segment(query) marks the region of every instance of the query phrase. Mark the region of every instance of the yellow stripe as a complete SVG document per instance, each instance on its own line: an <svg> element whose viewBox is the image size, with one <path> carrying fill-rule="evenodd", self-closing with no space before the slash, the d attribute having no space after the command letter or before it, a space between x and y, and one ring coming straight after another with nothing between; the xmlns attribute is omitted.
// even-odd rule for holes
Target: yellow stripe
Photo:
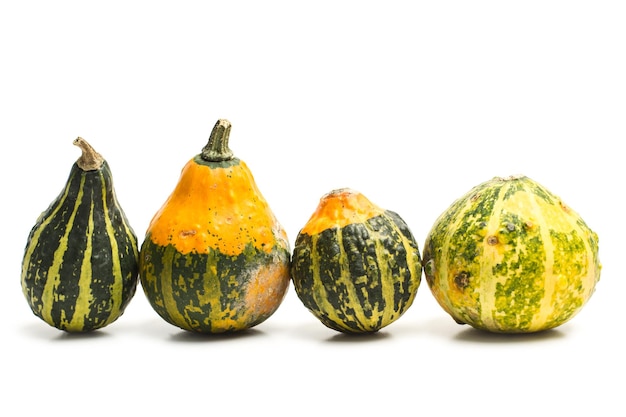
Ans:
<svg viewBox="0 0 626 417"><path fill-rule="evenodd" d="M200 324L204 328L211 326L211 330L218 331L218 329L226 329L235 324L234 320L222 320L222 316L226 317L229 316L230 310L222 311L221 304L222 294L217 267L217 255L214 251L210 251L207 255L207 268L203 277L204 289L204 294L198 294L198 300L201 305L194 308L202 308L198 311L203 311L207 309L201 307L208 305L210 306L209 313L205 322ZM188 306L190 309L194 306Z"/></svg>
<svg viewBox="0 0 626 417"><path fill-rule="evenodd" d="M165 310L171 318L171 320L180 325L186 324L184 317L180 314L173 292L173 278L174 280L172 269L174 251L173 247L169 246L168 247L163 255L163 270L157 277L157 285L161 285L161 291L163 295L163 301Z"/></svg>
<svg viewBox="0 0 626 417"><path fill-rule="evenodd" d="M92 248L91 240L93 235L94 227L93 215L94 207L93 202L90 205L90 211L88 225L86 233L87 238L87 242L81 265L80 276L78 284L79 290L75 306L75 311L70 322L67 326L67 330L74 330L79 331L84 328L85 321L85 317L89 316L90 312L90 306L93 299L90 288L92 280L92 266L91 262Z"/></svg>
<svg viewBox="0 0 626 417"><path fill-rule="evenodd" d="M492 272L493 266L498 264L502 261L501 244L491 245L487 242L490 236L498 236L498 232L501 222L501 218L504 202L504 197L507 193L510 182L507 182L502 185L496 201L491 211L491 215L486 227L486 232L485 241L483 244L483 255L480 261L480 270L479 274L480 280L478 287L474 289L479 292L480 310L481 321L486 328L498 328L492 315L496 312L495 305L495 297L497 284L506 280L502 278L498 279L494 277Z"/></svg>
<svg viewBox="0 0 626 417"><path fill-rule="evenodd" d="M396 312L393 305L394 295L394 283L396 279L402 279L399 277L394 277L392 271L390 271L388 259L389 255L383 244L384 238L380 236L380 232L370 232L374 234L373 239L375 243L376 254L380 277L379 284L384 306L376 306L373 310L374 314L370 320L372 326L368 326L368 330L375 330L374 326L378 327L377 324L382 315L380 322L383 327L391 322ZM383 216L391 225L394 222L388 216L383 214ZM398 232L400 236L404 237Z"/></svg>
<svg viewBox="0 0 626 417"><path fill-rule="evenodd" d="M67 248L68 240L68 236L72 228L77 211L81 203L83 196L83 192L85 177L81 175L81 180L74 208L70 217L67 222L68 226L63 237L60 240L59 245L54 253L52 266L49 270L47 279L42 296L42 306L43 304L42 318L49 323L53 322L51 313L53 305L56 301L63 301L59 298L64 297L56 293L60 280L59 272L63 261L63 257ZM68 323L59 323L63 326Z"/></svg>
<svg viewBox="0 0 626 417"><path fill-rule="evenodd" d="M554 269L553 271L554 261L554 250L550 234L550 229L556 225L551 222L549 224L547 215L550 207L541 207L542 205L533 192L526 192L532 198L532 212L535 213L534 218L539 224L541 237L546 258L545 260L544 283L544 293L541 301L541 305L538 312L534 317L529 330L532 331L544 327L548 317L551 313L553 309L552 305L553 295L555 290Z"/></svg>

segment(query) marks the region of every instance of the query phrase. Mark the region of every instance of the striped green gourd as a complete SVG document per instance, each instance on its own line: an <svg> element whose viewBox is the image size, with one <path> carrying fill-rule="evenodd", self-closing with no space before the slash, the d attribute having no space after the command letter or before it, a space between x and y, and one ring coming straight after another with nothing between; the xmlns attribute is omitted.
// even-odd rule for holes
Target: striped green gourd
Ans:
<svg viewBox="0 0 626 417"><path fill-rule="evenodd" d="M69 332L86 332L105 327L120 317L135 293L138 280L138 246L137 239L116 197L109 165L85 140L79 137L74 142L82 151L81 157L73 164L66 184L61 193L39 217L29 234L22 263L21 284L24 295L33 313L51 326Z"/></svg>
<svg viewBox="0 0 626 417"><path fill-rule="evenodd" d="M515 176L506 178L497 177L476 186L455 202L437 219L427 237L423 253L425 277L433 295L444 310L458 323L493 332L504 333L528 333L554 328L566 322L579 312L591 296L600 277L601 266L598 255L598 236L587 225L579 215L543 186L525 176Z"/></svg>
<svg viewBox="0 0 626 417"><path fill-rule="evenodd" d="M397 320L413 303L421 280L422 266L418 245L405 222L397 213L382 209L370 201L362 193L347 188L334 190L322 197L316 210L297 236L292 258L292 278L297 295L306 308L327 327L343 333L370 333L375 332Z"/></svg>

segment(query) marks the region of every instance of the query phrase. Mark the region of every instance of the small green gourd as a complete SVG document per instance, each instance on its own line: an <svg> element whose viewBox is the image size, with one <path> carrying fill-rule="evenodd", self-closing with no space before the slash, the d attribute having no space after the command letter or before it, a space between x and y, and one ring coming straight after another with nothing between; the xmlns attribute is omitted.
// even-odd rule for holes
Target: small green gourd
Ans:
<svg viewBox="0 0 626 417"><path fill-rule="evenodd" d="M355 334L373 333L399 319L413 303L421 281L422 269L419 247L408 226L398 214L375 205L361 193L348 188L335 189L321 198L318 207L297 236L293 253L291 272L295 290L303 305L326 326L339 332Z"/></svg>
<svg viewBox="0 0 626 417"><path fill-rule="evenodd" d="M33 313L49 325L68 332L86 332L105 327L120 317L135 293L138 281L138 250L137 239L116 197L109 165L85 140L79 137L73 143L83 151L81 157L73 164L66 185L58 196L39 217L29 234L22 263L21 284L24 295Z"/></svg>

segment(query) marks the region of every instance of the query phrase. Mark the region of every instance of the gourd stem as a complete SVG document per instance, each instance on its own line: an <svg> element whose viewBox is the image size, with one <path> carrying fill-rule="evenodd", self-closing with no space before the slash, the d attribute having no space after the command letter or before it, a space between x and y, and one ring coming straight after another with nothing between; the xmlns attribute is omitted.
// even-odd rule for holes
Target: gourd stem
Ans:
<svg viewBox="0 0 626 417"><path fill-rule="evenodd" d="M217 162L229 160L233 158L233 152L228 148L228 143L231 127L231 125L229 121L225 119L219 119L216 123L211 133L208 143L203 149L201 154L201 158L206 161L213 162Z"/></svg>
<svg viewBox="0 0 626 417"><path fill-rule="evenodd" d="M96 152L93 148L87 141L80 137L77 137L72 143L77 146L81 149L82 153L81 157L76 161L77 164L82 170L87 171L96 170L100 168L104 162L104 158L100 154Z"/></svg>

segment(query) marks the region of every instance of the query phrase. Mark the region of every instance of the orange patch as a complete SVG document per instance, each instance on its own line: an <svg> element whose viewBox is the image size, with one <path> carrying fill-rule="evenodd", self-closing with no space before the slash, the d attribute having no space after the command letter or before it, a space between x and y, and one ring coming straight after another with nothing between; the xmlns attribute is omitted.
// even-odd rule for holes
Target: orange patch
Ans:
<svg viewBox="0 0 626 417"><path fill-rule="evenodd" d="M260 266L256 272L252 276L245 295L245 304L253 315L259 317L268 316L274 312L281 303L285 295L290 281L289 268L288 263L284 262L275 262L271 264Z"/></svg>
<svg viewBox="0 0 626 417"><path fill-rule="evenodd" d="M367 199L363 194L347 188L332 191L321 198L318 207L300 233L304 233L312 236L330 228L337 227L341 228L347 225L355 223L362 223L373 217L384 213L383 209L377 206Z"/></svg>
<svg viewBox="0 0 626 417"><path fill-rule="evenodd" d="M196 163L193 158L183 168L180 179L175 189L161 208L152 219L147 232L155 244L162 246L172 244L180 252L184 254L192 252L208 253L209 249L214 249L226 255L239 255L249 243L258 250L270 252L278 238L286 241L286 234L271 211L266 201L258 189L251 173L243 161L228 167L210 167Z"/></svg>

